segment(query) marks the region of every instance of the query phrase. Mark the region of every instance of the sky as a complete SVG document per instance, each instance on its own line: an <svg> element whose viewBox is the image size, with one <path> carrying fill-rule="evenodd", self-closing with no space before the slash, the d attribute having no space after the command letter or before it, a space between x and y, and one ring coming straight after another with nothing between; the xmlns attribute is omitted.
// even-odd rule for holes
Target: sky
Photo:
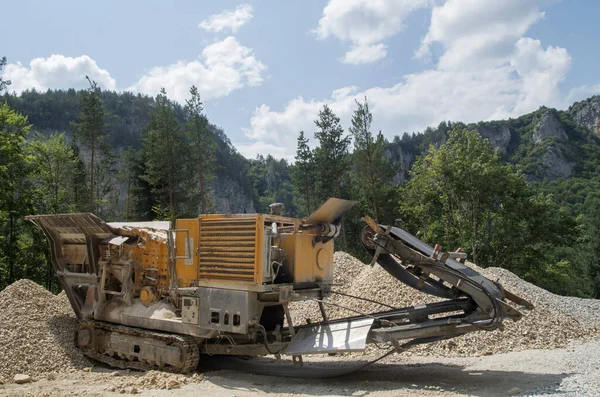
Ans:
<svg viewBox="0 0 600 397"><path fill-rule="evenodd" d="M0 32L0 55L9 58L2 76L12 81L10 91L87 88L86 74L104 89L139 92L154 97L163 86L171 99L184 104L192 84L199 88L209 120L223 129L240 153L250 158L268 154L293 161L299 130L312 139L319 110L327 103L339 117L346 130L358 100L367 99L373 115L373 131L381 131L390 140L405 133L420 132L443 121L471 122L515 117L544 106L565 109L575 101L600 93L599 0L402 0L206 1L180 0L171 2L150 0L88 2L71 0L53 1L20 0L4 3Z"/></svg>

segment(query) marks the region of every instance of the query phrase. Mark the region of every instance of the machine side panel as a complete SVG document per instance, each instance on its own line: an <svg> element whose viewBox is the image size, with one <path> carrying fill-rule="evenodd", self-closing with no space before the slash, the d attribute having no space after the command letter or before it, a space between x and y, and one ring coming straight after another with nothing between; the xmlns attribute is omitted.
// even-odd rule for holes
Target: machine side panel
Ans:
<svg viewBox="0 0 600 397"><path fill-rule="evenodd" d="M179 287L189 287L197 280L198 268L198 245L199 219L178 219L176 222L175 240L176 268L177 279Z"/></svg>
<svg viewBox="0 0 600 397"><path fill-rule="evenodd" d="M294 283L320 282L331 283L333 279L333 240L326 243L315 242L314 236L309 234L300 234L296 236L294 254Z"/></svg>
<svg viewBox="0 0 600 397"><path fill-rule="evenodd" d="M224 280L251 283L256 283L259 274L256 268L259 263L259 254L262 250L258 236L262 228L259 221L261 217L257 214L231 215L203 215L199 217L200 224L199 229L198 280Z"/></svg>

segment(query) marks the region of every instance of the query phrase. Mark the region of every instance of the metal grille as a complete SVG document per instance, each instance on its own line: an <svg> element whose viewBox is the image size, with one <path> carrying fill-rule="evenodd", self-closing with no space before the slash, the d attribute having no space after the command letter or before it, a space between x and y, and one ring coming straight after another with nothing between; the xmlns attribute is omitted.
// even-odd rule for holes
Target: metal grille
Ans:
<svg viewBox="0 0 600 397"><path fill-rule="evenodd" d="M253 281L254 279L257 250L257 225L256 218L244 219L200 219L199 256L199 278L212 278L238 280Z"/></svg>

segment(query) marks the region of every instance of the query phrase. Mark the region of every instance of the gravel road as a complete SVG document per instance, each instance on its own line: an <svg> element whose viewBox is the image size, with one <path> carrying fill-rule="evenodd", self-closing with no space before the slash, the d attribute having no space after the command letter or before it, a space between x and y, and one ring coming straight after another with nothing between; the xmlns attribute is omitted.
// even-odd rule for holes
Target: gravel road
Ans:
<svg viewBox="0 0 600 397"><path fill-rule="evenodd" d="M189 396L208 395L216 397L279 396L369 396L377 397L400 396L505 396L509 395L534 396L600 396L600 341L575 342L570 343L566 348L550 350L528 350L488 356L455 358L443 357L411 357L393 356L384 363L378 364L347 377L328 380L315 380L280 378L229 371L205 371L203 380L186 383L176 390L136 390L141 396ZM0 386L0 396L41 396L86 395L90 396L119 395L119 391L130 392L125 387L115 389L115 385L123 385L145 376L140 373L130 373L97 367L90 372L79 371L58 375L52 380L42 377L32 383L21 385L10 383Z"/></svg>

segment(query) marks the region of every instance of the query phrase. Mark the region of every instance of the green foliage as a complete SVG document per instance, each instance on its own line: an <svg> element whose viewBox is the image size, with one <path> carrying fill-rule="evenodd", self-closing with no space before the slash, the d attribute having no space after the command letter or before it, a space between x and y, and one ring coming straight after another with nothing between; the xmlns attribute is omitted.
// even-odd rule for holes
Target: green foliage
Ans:
<svg viewBox="0 0 600 397"><path fill-rule="evenodd" d="M89 212L103 213L98 209L103 208L103 203L97 201L105 198L99 194L111 186L105 182L109 178L105 175L98 175L96 171L105 169L104 167L111 164L110 155L108 148L105 144L107 134L105 130L105 113L102 101L100 95L101 91L96 82L91 81L86 75L91 87L86 91L82 91L80 95L80 100L81 112L79 117L80 121L72 124L75 131L75 135L80 142L90 150L89 173ZM100 160L96 163L97 156Z"/></svg>
<svg viewBox="0 0 600 397"><path fill-rule="evenodd" d="M11 81L9 80L4 80L2 76L0 74L0 94L4 89L5 91L9 85L10 87ZM3 68L7 65L7 60L6 56L3 56L0 60L0 72L2 72Z"/></svg>
<svg viewBox="0 0 600 397"><path fill-rule="evenodd" d="M62 213L73 212L77 210L77 203L75 199L75 189L73 185L77 174L78 159L73 152L73 148L67 142L64 134L53 133L48 137L37 132L27 146L31 155L33 170L32 180L37 189L38 200L37 208L40 213Z"/></svg>
<svg viewBox="0 0 600 397"><path fill-rule="evenodd" d="M156 107L151 113L149 126L143 137L143 146L145 165L145 171L142 177L152 188L152 192L155 202L153 207L158 219L167 219L173 222L179 214L186 213L187 175L184 160L187 154L186 142L178 120L173 109L172 103L168 98L163 87L156 98Z"/></svg>
<svg viewBox="0 0 600 397"><path fill-rule="evenodd" d="M256 159L250 161L250 166L247 173L249 180L255 188L255 196L258 203L256 210L260 213L268 213L270 204L277 202L283 203L285 208L285 215L290 216L295 216L297 212L292 187L293 183L291 178L289 165L285 159L276 159L270 155L264 157L259 155Z"/></svg>
<svg viewBox="0 0 600 397"><path fill-rule="evenodd" d="M208 126L208 119L202 114L203 108L199 92L195 86L192 86L190 90L191 98L186 101L185 111L187 120L185 124L185 131L190 144L190 153L189 164L193 168L189 171L197 177L197 195L200 206L200 212L204 213L208 212L211 206L211 197L210 186L214 178L214 174L216 166L216 145L214 141L214 137L209 133Z"/></svg>
<svg viewBox="0 0 600 397"><path fill-rule="evenodd" d="M294 191L299 208L304 216L308 216L317 206L315 195L316 188L315 184L317 173L314 154L308 145L309 140L305 136L303 131L301 131L297 140L297 148L295 162L291 169L291 173L294 184Z"/></svg>
<svg viewBox="0 0 600 397"><path fill-rule="evenodd" d="M342 179L350 164L348 151L351 140L350 136L344 136L344 131L340 124L340 120L326 104L319 113L319 118L314 122L319 129L313 134L320 144L315 151L315 160L318 172L317 179L317 196L320 201L324 201L330 197L341 197L341 189Z"/></svg>
<svg viewBox="0 0 600 397"><path fill-rule="evenodd" d="M32 171L31 159L26 150L26 142L25 138L29 131L29 126L25 117L9 108L7 104L0 104L0 232L0 289L20 277L24 273L21 265L23 244L19 244L20 235L25 232L26 228L22 217L33 210L33 190L31 181L28 177Z"/></svg>
<svg viewBox="0 0 600 397"><path fill-rule="evenodd" d="M575 242L577 235L575 220L567 213L559 209L550 197L536 194L527 184L523 176L513 166L503 164L488 142L473 131L456 128L450 132L449 140L438 148L432 146L426 154L416 162L412 172L413 176L402 190L400 206L403 219L410 230L421 230L423 239L433 244L440 243L450 249L462 247L475 262L483 266L499 266L507 268L528 279L557 290L568 285L572 275L563 273L566 261L557 260L554 247L569 246Z"/></svg>
<svg viewBox="0 0 600 397"><path fill-rule="evenodd" d="M352 154L352 158L355 169L355 176L360 198L368 197L372 208L364 213L371 213L376 221L382 221L381 201L385 198L385 190L389 189L391 180L396 173L396 168L386 157L384 152L387 144L387 142L380 131L375 138L371 131L372 116L366 98L364 103L356 102L358 107L355 111L352 118L352 125L349 130L354 139L354 151Z"/></svg>

